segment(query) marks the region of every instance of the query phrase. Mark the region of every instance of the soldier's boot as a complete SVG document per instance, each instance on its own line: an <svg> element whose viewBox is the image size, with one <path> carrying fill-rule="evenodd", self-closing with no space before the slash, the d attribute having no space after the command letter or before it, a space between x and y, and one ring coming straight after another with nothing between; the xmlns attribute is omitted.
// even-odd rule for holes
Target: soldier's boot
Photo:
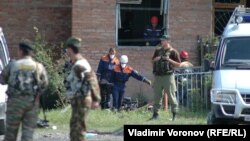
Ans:
<svg viewBox="0 0 250 141"><path fill-rule="evenodd" d="M151 116L150 120L158 119L159 115L157 112L154 112L152 118Z"/></svg>
<svg viewBox="0 0 250 141"><path fill-rule="evenodd" d="M176 119L176 112L171 113L173 114L172 121L175 121Z"/></svg>

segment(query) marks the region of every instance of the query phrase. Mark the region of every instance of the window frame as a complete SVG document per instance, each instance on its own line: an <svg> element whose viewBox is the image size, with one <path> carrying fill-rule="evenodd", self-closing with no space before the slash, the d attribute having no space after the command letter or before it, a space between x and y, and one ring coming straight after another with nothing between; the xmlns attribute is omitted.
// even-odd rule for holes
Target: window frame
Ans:
<svg viewBox="0 0 250 141"><path fill-rule="evenodd" d="M215 13L216 9L230 9L234 10L238 5L246 5L246 0L240 0L240 2L238 3L227 3L215 2L215 0L212 1L213 7L212 13L213 15L213 25L212 30L213 28L213 34L215 34L215 26L216 28L215 21Z"/></svg>
<svg viewBox="0 0 250 141"><path fill-rule="evenodd" d="M115 20L115 46L118 48L151 48L156 46L145 46L147 45L142 46L132 45L133 46L122 45L118 45L119 39L118 34L119 28L121 23L119 22L121 21L120 16L121 11L120 4L142 4L140 3L122 3L118 1L122 1L123 0L118 0L116 1ZM163 15L162 25L163 29L164 27L165 29L164 33L167 34L169 31L169 10L170 0L161 0L162 3L165 2L163 6L162 4L159 8L161 10L159 11L161 15ZM142 0L137 0L140 1L142 2Z"/></svg>
<svg viewBox="0 0 250 141"><path fill-rule="evenodd" d="M243 5L244 4L245 6L246 1L244 0L240 0L240 2L238 3L225 3L227 2L223 3L219 2L215 2L215 0L213 0L214 6L216 8L221 9L225 9L223 8L228 9L233 8L233 9L239 5Z"/></svg>
<svg viewBox="0 0 250 141"><path fill-rule="evenodd" d="M142 0L116 0L116 3L121 4L141 4Z"/></svg>

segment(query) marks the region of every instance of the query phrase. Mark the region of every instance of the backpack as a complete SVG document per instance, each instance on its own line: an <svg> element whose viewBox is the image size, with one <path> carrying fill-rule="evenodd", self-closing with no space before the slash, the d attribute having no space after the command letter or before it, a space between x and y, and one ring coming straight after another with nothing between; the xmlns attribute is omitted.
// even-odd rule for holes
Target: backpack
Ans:
<svg viewBox="0 0 250 141"><path fill-rule="evenodd" d="M20 69L15 72L14 83L14 87L19 93L23 94L36 95L38 88L38 81L36 75L37 77L37 64L36 67L34 70L26 69Z"/></svg>

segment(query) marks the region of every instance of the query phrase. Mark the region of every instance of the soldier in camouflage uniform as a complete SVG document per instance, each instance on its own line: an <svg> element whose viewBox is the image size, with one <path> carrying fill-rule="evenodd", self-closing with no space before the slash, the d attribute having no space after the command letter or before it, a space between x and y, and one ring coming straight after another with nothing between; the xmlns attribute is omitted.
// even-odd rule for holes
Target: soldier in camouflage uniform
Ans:
<svg viewBox="0 0 250 141"><path fill-rule="evenodd" d="M73 64L71 71L67 79L66 90L67 88L67 95L71 102L72 110L72 114L70 122L70 140L73 141L85 141L86 127L86 119L88 112L91 107L95 108L99 106L100 98L100 91L98 81L95 72L92 70L90 65L86 59L82 57L80 53L79 54L79 49L81 46L81 39L74 37L70 37L66 42L67 50L67 54L70 58Z"/></svg>
<svg viewBox="0 0 250 141"><path fill-rule="evenodd" d="M20 124L22 125L22 134L21 141L32 141L33 137L34 129L36 126L39 110L39 94L47 87L48 83L47 73L43 65L33 60L31 56L32 52L32 44L29 40L25 40L19 44L19 51L20 59L15 61L11 61L6 67L3 71L0 76L0 84L8 84L8 88L7 93L8 97L6 117L6 129L4 141L16 141L17 137L18 131Z"/></svg>

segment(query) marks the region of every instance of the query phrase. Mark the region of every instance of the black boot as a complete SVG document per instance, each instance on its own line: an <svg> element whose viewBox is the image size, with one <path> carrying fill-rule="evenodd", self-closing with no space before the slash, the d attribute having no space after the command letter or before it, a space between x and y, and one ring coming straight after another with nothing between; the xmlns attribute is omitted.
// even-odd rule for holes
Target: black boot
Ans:
<svg viewBox="0 0 250 141"><path fill-rule="evenodd" d="M150 120L158 119L159 115L158 113L154 112L153 115Z"/></svg>
<svg viewBox="0 0 250 141"><path fill-rule="evenodd" d="M175 121L176 119L176 112L171 113L173 114L172 121Z"/></svg>

